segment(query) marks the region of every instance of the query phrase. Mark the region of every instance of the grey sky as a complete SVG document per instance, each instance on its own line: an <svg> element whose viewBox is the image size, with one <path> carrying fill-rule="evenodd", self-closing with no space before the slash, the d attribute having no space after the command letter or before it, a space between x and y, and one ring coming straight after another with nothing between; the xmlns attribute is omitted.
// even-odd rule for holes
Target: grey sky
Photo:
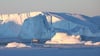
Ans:
<svg viewBox="0 0 100 56"><path fill-rule="evenodd" d="M75 13L79 13L91 16L100 15L100 5L99 7L100 3L100 0L0 0L0 13L15 13L18 12L16 13L21 12L38 11L53 11L60 12Z"/></svg>

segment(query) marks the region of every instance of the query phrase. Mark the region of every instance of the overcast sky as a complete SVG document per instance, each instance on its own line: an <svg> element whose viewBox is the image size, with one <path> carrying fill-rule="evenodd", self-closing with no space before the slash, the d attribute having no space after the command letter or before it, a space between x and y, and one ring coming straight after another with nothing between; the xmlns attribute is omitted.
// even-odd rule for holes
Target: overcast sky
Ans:
<svg viewBox="0 0 100 56"><path fill-rule="evenodd" d="M0 14L3 13L17 13L15 12L19 13L17 12L22 12L37 11L53 11L60 12L75 13L79 13L84 14L90 16L100 15L100 0L0 0Z"/></svg>

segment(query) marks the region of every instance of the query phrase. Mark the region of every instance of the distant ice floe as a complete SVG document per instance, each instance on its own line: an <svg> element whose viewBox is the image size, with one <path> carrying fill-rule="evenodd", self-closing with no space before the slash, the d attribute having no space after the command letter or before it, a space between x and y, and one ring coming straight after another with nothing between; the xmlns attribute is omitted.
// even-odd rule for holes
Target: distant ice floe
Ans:
<svg viewBox="0 0 100 56"><path fill-rule="evenodd" d="M50 40L46 41L45 44L78 44L91 45L100 45L100 42L96 42L94 43L91 41L81 41L81 39L80 35L74 36L76 35L70 35L72 36L65 34L67 33L56 33L54 37Z"/></svg>
<svg viewBox="0 0 100 56"><path fill-rule="evenodd" d="M26 44L14 42L10 42L12 43L9 43L5 46L8 48L22 48L26 47L30 48L32 46L27 46Z"/></svg>
<svg viewBox="0 0 100 56"><path fill-rule="evenodd" d="M100 45L100 42L97 42L93 43L92 41L88 41L83 44L88 46L91 45L97 45L95 46Z"/></svg>

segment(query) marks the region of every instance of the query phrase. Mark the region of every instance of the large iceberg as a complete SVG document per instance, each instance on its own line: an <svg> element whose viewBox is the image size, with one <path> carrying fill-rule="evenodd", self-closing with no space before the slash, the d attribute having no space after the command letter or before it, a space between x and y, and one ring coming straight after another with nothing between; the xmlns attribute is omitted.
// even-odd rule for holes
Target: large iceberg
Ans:
<svg viewBox="0 0 100 56"><path fill-rule="evenodd" d="M88 37L90 39L94 39L95 41L95 39L100 41L100 29L97 24L96 24L89 19L94 19L92 18L84 15L78 14L63 13L51 12L40 12L42 13L37 13L36 16L31 17L33 16L31 15L35 15L33 14L30 15L32 16L27 18L26 16L29 14L24 14L26 15L22 14L20 15L20 19L19 17L14 18L14 15L13 18L9 19L3 20L3 22L1 22L0 27L0 36L1 36L0 38L5 38L3 37L8 38L9 36L9 38L13 37L11 38L24 39L50 39L58 32L63 32L69 35L75 35L86 36L83 38Z"/></svg>

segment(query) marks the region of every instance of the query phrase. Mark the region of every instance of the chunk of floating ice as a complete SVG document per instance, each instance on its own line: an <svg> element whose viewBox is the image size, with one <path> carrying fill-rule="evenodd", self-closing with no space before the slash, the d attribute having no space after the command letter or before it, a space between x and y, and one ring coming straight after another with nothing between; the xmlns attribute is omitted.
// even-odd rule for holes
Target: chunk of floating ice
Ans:
<svg viewBox="0 0 100 56"><path fill-rule="evenodd" d="M34 43L38 43L40 41L37 39L32 39L33 44Z"/></svg>
<svg viewBox="0 0 100 56"><path fill-rule="evenodd" d="M70 36L65 33L56 33L54 37L50 40L46 41L45 44L77 44L81 43L81 39L79 35L77 36L74 35Z"/></svg>
<svg viewBox="0 0 100 56"><path fill-rule="evenodd" d="M93 45L92 41L88 41L83 44L85 45Z"/></svg>
<svg viewBox="0 0 100 56"><path fill-rule="evenodd" d="M29 47L30 48L32 46L28 46L22 43L12 42L10 43L9 43L5 46L8 48L15 48L13 47L20 48Z"/></svg>
<svg viewBox="0 0 100 56"><path fill-rule="evenodd" d="M52 39L45 42L45 44L83 44L88 46L91 45L89 46L96 45L94 46L100 45L100 42L96 42L94 43L91 41L81 41L81 39L80 35L74 36L76 35L72 35L72 36L65 34L67 33L62 33L58 32L58 34L57 32L53 38L52 36Z"/></svg>
<svg viewBox="0 0 100 56"><path fill-rule="evenodd" d="M100 42L95 42L97 43L93 43L93 45L100 45Z"/></svg>
<svg viewBox="0 0 100 56"><path fill-rule="evenodd" d="M99 46L100 44L100 42L97 42L93 43L92 41L88 41L83 44L85 45L92 45Z"/></svg>

